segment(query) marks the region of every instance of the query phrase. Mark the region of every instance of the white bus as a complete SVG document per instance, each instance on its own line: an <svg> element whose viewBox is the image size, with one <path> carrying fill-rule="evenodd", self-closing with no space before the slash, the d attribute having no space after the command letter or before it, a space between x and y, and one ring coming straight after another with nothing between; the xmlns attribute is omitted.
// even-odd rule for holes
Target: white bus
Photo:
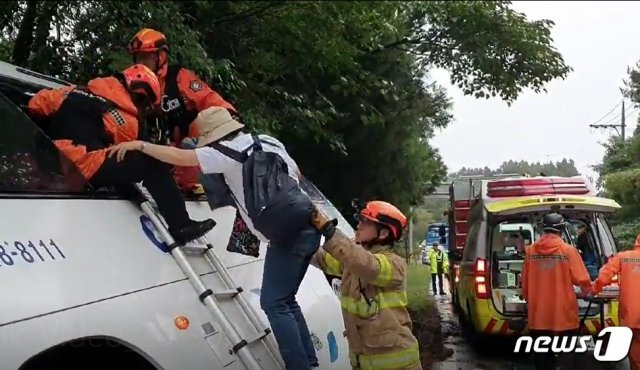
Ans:
<svg viewBox="0 0 640 370"><path fill-rule="evenodd" d="M97 191L69 176L60 175L60 153L23 109L31 95L41 88L62 86L66 82L0 62L0 368L4 370L65 369L74 366L84 368L200 370L207 369L245 369L245 365L230 349L234 344L226 336L172 257L163 251L157 232L137 205L111 189ZM299 290L298 299L310 327L322 369L349 369L348 351L339 301L323 273L311 266ZM242 295L267 329L268 321L259 306L259 301L265 244L258 258L226 252L226 247L236 210L228 206L211 212L206 200L186 201L192 219L214 218L218 225L206 236L237 286L242 287ZM224 289L218 274L204 259L194 259L191 264L209 289ZM243 311L229 302L220 304L223 311L240 333L247 333L253 330ZM248 346L263 369L279 368L282 360L271 357L272 352L259 341ZM273 342L273 333L265 337Z"/></svg>

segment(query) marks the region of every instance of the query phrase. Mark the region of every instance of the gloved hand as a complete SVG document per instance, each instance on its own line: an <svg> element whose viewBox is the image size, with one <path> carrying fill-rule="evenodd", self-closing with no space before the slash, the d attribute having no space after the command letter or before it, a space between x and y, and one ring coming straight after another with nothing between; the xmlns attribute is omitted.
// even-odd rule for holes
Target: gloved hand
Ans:
<svg viewBox="0 0 640 370"><path fill-rule="evenodd" d="M338 221L335 219L332 220L316 207L314 206L311 216L311 223L325 238L325 240L330 239L334 235Z"/></svg>

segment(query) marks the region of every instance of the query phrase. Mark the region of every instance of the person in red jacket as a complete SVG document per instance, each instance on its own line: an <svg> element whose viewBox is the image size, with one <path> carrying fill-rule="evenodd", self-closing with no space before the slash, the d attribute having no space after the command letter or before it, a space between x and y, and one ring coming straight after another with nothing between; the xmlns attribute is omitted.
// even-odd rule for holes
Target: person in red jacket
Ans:
<svg viewBox="0 0 640 370"><path fill-rule="evenodd" d="M165 34L150 28L144 28L134 35L129 44L128 49L133 58L133 63L142 63L156 73L160 82L161 98L160 108L155 115L147 118L146 124L148 131L142 134L141 138L155 143L167 145L180 146L184 138L198 136L195 126L191 124L200 112L211 107L224 107L232 113L237 113L233 105L224 99L193 72L179 65L169 65L169 58L170 49ZM175 166L174 175L182 191L201 193L202 189L198 181L199 167L195 167Z"/></svg>
<svg viewBox="0 0 640 370"><path fill-rule="evenodd" d="M204 235L214 227L215 222L210 219L199 222L191 220L168 167L161 162L141 153L135 153L122 162L107 157L107 152L112 145L134 140L138 137L138 119L153 110L160 100L160 89L158 80L154 73L143 65L135 65L114 76L93 79L85 86L71 86L54 89L43 89L29 100L28 109L33 116L44 123L44 131L68 161L77 168L84 179L95 187L128 185L141 181L154 198L162 215L169 225L169 231L176 240L182 244Z"/></svg>
<svg viewBox="0 0 640 370"><path fill-rule="evenodd" d="M577 297L572 286L577 285L585 295L591 292L591 281L577 249L565 243L561 236L565 226L565 221L562 215L555 213L550 213L543 217L544 233L534 244L527 248L522 273L522 296L527 301L528 325L532 337L557 335L564 336L578 335L579 323ZM534 354L534 361L536 369L546 370L555 368L556 358L552 352ZM566 353L559 356L558 361L561 365L568 364L573 361L573 354Z"/></svg>
<svg viewBox="0 0 640 370"><path fill-rule="evenodd" d="M612 283L614 276L619 275L619 325L626 326L632 329L633 335L630 351L628 356L631 370L640 370L640 299L635 298L640 290L640 235L638 235L632 250L623 251L616 254L602 267L593 287L593 293L597 294L601 292L603 287Z"/></svg>

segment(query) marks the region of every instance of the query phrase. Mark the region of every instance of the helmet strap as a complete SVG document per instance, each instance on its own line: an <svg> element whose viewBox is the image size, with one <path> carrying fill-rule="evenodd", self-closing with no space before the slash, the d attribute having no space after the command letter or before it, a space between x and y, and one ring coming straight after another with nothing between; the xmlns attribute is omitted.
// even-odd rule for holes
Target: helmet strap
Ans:
<svg viewBox="0 0 640 370"><path fill-rule="evenodd" d="M359 243L366 249L370 249L375 246L380 246L393 245L389 243L389 239L394 240L390 229L383 225L376 222L377 233L377 237L367 241ZM386 228L389 233L388 237L384 239L380 238L380 231Z"/></svg>

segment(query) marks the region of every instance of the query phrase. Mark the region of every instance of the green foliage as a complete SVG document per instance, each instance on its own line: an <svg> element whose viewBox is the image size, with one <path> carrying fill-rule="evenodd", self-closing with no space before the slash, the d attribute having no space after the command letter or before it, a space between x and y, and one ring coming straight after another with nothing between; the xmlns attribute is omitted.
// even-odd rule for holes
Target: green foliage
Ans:
<svg viewBox="0 0 640 370"><path fill-rule="evenodd" d="M427 65L432 64L450 71L453 83L458 85L467 94L472 94L478 98L498 95L508 102L512 102L521 92L524 87L530 88L537 92L543 90L546 83L558 77L565 78L572 69L566 65L560 53L553 48L550 30L554 23L548 20L528 21L524 15L509 8L510 2L506 1L430 1L428 2L412 2L413 12L413 20L420 25L415 40L421 42L414 48L425 57L420 60Z"/></svg>
<svg viewBox="0 0 640 370"><path fill-rule="evenodd" d="M433 295L429 294L429 286L428 282L430 278L428 267L420 263L416 264L411 264L407 266L407 280L406 287L408 303L408 307L411 312L424 315L425 311L435 309L436 305Z"/></svg>
<svg viewBox="0 0 640 370"><path fill-rule="evenodd" d="M429 211L433 218L433 222L448 222L448 217L444 215L444 212L448 210L449 206L449 198L426 198L423 202L421 207Z"/></svg>
<svg viewBox="0 0 640 370"><path fill-rule="evenodd" d="M414 214L413 223L414 223L412 236L413 240L414 252L418 250L420 243L424 240L427 227L430 223L435 222L432 213L428 210L424 208L414 208Z"/></svg>
<svg viewBox="0 0 640 370"><path fill-rule="evenodd" d="M487 167L481 168L463 168L456 172L449 175L450 177L476 175L489 176L496 174L508 174L512 173L523 174L527 174L533 176L542 173L548 176L575 176L580 174L575 165L574 159L563 159L562 161L541 163L540 162L530 163L526 161L517 161L510 160L502 163L502 165L496 169L491 169Z"/></svg>
<svg viewBox="0 0 640 370"><path fill-rule="evenodd" d="M640 234L640 218L633 218L623 222L619 223L612 226L612 231L616 239L619 250L625 250L633 248L635 241L636 237Z"/></svg>
<svg viewBox="0 0 640 370"><path fill-rule="evenodd" d="M305 174L340 208L348 212L351 198L388 200L406 211L446 177L446 168L437 150L428 143L437 129L446 127L451 120L451 103L442 88L431 82L428 73L433 66L449 69L453 82L475 97L497 96L511 103L525 89L541 90L553 78L564 78L570 70L552 44L549 21L530 21L509 8L509 2L307 1L144 1L138 2L96 1L10 1L0 4L0 58L31 69L79 83L117 71L132 63L125 46L141 27L153 27L167 34L171 50L170 63L180 63L198 74L239 109L244 121L257 130L275 135L285 143Z"/></svg>
<svg viewBox="0 0 640 370"><path fill-rule="evenodd" d="M628 249L632 247L640 230L640 137L637 131L632 136L623 141L620 137L612 137L604 144L605 152L602 162L593 168L599 173L598 185L603 188L603 195L614 199L621 204L622 210L618 212L612 220L612 230L617 240L619 249ZM634 67L628 69L628 79L624 81L623 92L627 98L631 99L636 108L640 107L640 62Z"/></svg>

